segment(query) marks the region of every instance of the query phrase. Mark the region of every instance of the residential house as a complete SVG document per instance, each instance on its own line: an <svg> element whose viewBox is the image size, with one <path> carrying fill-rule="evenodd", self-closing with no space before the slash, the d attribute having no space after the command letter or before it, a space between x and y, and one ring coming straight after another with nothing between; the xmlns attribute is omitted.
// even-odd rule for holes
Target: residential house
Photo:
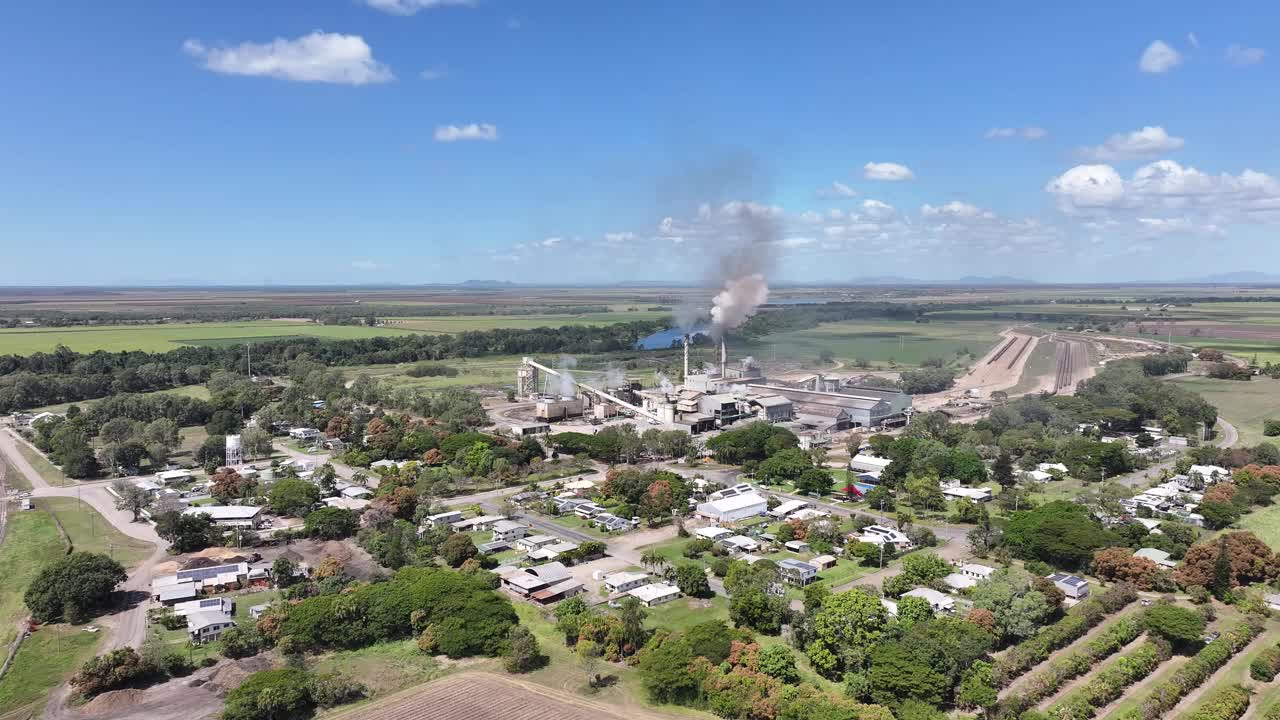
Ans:
<svg viewBox="0 0 1280 720"><path fill-rule="evenodd" d="M788 550L795 553L806 553L810 551L811 547L807 542L800 540L793 540L784 543L784 547Z"/></svg>
<svg viewBox="0 0 1280 720"><path fill-rule="evenodd" d="M290 429L288 432L289 437L300 442L309 443L318 440L322 435L321 431L314 428L300 427Z"/></svg>
<svg viewBox="0 0 1280 720"><path fill-rule="evenodd" d="M837 558L831 555L819 555L809 560L808 562L822 570L837 566Z"/></svg>
<svg viewBox="0 0 1280 720"><path fill-rule="evenodd" d="M941 582L947 586L951 592L959 592L978 585L978 580L958 572L953 572L941 578Z"/></svg>
<svg viewBox="0 0 1280 720"><path fill-rule="evenodd" d="M492 530L496 523L506 519L503 515L484 515L473 518L457 521L450 524L451 528L458 532L485 531Z"/></svg>
<svg viewBox="0 0 1280 720"><path fill-rule="evenodd" d="M1021 477L1027 481L1041 483L1046 483L1056 479L1054 475L1048 472L1037 469L1038 470L1025 471L1021 473Z"/></svg>
<svg viewBox="0 0 1280 720"><path fill-rule="evenodd" d="M717 542L731 552L746 553L754 552L759 549L759 543L755 540L749 537L741 535L736 535L721 539Z"/></svg>
<svg viewBox="0 0 1280 720"><path fill-rule="evenodd" d="M1195 483L1197 487L1202 487L1228 479L1231 477L1230 471L1220 466L1212 465L1192 465L1187 472L1188 477Z"/></svg>
<svg viewBox="0 0 1280 720"><path fill-rule="evenodd" d="M996 568L976 563L961 563L956 566L960 574L978 581L988 580L996 570Z"/></svg>
<svg viewBox="0 0 1280 720"><path fill-rule="evenodd" d="M235 601L225 597L211 597L176 603L172 608L175 615L185 617L191 613L203 611L218 612L230 616L234 615L236 607Z"/></svg>
<svg viewBox="0 0 1280 720"><path fill-rule="evenodd" d="M697 514L720 523L735 522L767 513L767 502L764 497L754 492L751 492L697 504Z"/></svg>
<svg viewBox="0 0 1280 720"><path fill-rule="evenodd" d="M983 487L974 488L956 485L942 489L943 495L950 499L959 500L965 500L976 503L981 502L987 502L991 500L993 496L991 489Z"/></svg>
<svg viewBox="0 0 1280 720"><path fill-rule="evenodd" d="M587 502L577 505L573 510L574 514L584 519L592 519L599 515L608 513L605 508L593 502Z"/></svg>
<svg viewBox="0 0 1280 720"><path fill-rule="evenodd" d="M263 507L253 506L226 505L207 505L190 507L183 511L184 515L208 515L215 525L230 528L243 528L256 529L262 520Z"/></svg>
<svg viewBox="0 0 1280 720"><path fill-rule="evenodd" d="M543 547L556 544L562 540L558 537L545 534L536 534L538 535L526 536L515 540L516 547L524 551L529 552L535 551Z"/></svg>
<svg viewBox="0 0 1280 720"><path fill-rule="evenodd" d="M919 587L905 593L901 597L917 597L926 600L933 609L935 613L952 613L955 608L955 599L946 594L930 588Z"/></svg>
<svg viewBox="0 0 1280 720"><path fill-rule="evenodd" d="M894 546L898 551L910 550L913 546L912 541L903 533L896 529L879 525L870 525L863 529L862 534L856 537L857 541L881 545L885 544Z"/></svg>
<svg viewBox="0 0 1280 720"><path fill-rule="evenodd" d="M1036 469L1038 471L1052 474L1056 472L1064 476L1068 474L1068 469L1066 465L1062 463L1048 463L1046 462L1037 464Z"/></svg>
<svg viewBox="0 0 1280 720"><path fill-rule="evenodd" d="M786 500L767 513L774 518L779 519L785 518L792 513L810 506L809 502L798 500Z"/></svg>
<svg viewBox="0 0 1280 720"><path fill-rule="evenodd" d="M564 485L565 491L572 492L575 496L582 497L587 495L595 488L596 483L590 480L584 479L569 482Z"/></svg>
<svg viewBox="0 0 1280 720"><path fill-rule="evenodd" d="M270 608L270 604L260 604L249 607L249 612L251 619L256 620L260 619L265 612Z"/></svg>
<svg viewBox="0 0 1280 720"><path fill-rule="evenodd" d="M511 545L503 541L492 541L490 542L480 544L477 548L480 552L489 555L511 549Z"/></svg>
<svg viewBox="0 0 1280 720"><path fill-rule="evenodd" d="M632 521L609 513L603 513L594 517L592 520L596 527L607 532L614 532L630 530L636 524Z"/></svg>
<svg viewBox="0 0 1280 720"><path fill-rule="evenodd" d="M531 599L540 604L545 605L551 604L587 592L584 583L573 578L568 578L543 589L534 592L530 595Z"/></svg>
<svg viewBox="0 0 1280 720"><path fill-rule="evenodd" d="M849 469L853 471L876 472L883 472L892 461L888 459L860 453L851 459L849 465Z"/></svg>
<svg viewBox="0 0 1280 720"><path fill-rule="evenodd" d="M1177 562L1171 558L1170 553L1159 549L1147 547L1138 550L1134 553L1135 557L1140 557L1150 560L1161 567L1171 569L1176 567Z"/></svg>
<svg viewBox="0 0 1280 720"><path fill-rule="evenodd" d="M625 592L650 583L650 578L648 574L640 572L616 572L605 576L603 580L606 588L612 593Z"/></svg>
<svg viewBox="0 0 1280 720"><path fill-rule="evenodd" d="M497 541L511 542L526 535L530 528L524 524L504 519L495 522L492 527L492 540Z"/></svg>
<svg viewBox="0 0 1280 720"><path fill-rule="evenodd" d="M1055 573L1046 577L1060 590L1070 599L1079 600L1089 596L1090 589L1087 581L1077 576L1061 573Z"/></svg>
<svg viewBox="0 0 1280 720"><path fill-rule="evenodd" d="M521 597L529 597L533 593L550 587L571 578L570 574L565 565L559 562L553 562L526 568L516 568L501 577L501 583L504 588Z"/></svg>
<svg viewBox="0 0 1280 720"><path fill-rule="evenodd" d="M722 538L728 537L734 534L731 530L717 526L710 526L696 529L693 533L698 537L716 541Z"/></svg>
<svg viewBox="0 0 1280 720"><path fill-rule="evenodd" d="M580 546L576 543L568 541L559 541L559 542L541 547L528 553L529 559L535 561L552 561L559 560L569 553L576 551Z"/></svg>
<svg viewBox="0 0 1280 720"><path fill-rule="evenodd" d="M224 631L236 625L233 617L217 611L197 611L187 614L187 628L190 640L194 644L200 644L217 640Z"/></svg>
<svg viewBox="0 0 1280 720"><path fill-rule="evenodd" d="M162 485L172 485L187 482L193 479L193 475L191 471L186 469L176 469L163 471L156 473L156 478Z"/></svg>
<svg viewBox="0 0 1280 720"><path fill-rule="evenodd" d="M788 519L791 520L809 521L830 516L831 512L821 509L809 507L810 508L803 508L792 513Z"/></svg>
<svg viewBox="0 0 1280 720"><path fill-rule="evenodd" d="M681 593L676 586L665 583L655 583L637 587L627 592L628 595L637 598L644 607L652 607L679 599Z"/></svg>
<svg viewBox="0 0 1280 720"><path fill-rule="evenodd" d="M152 581L152 598L166 604L171 605L194 598L207 592L223 592L239 588L248 583L250 572L250 565L242 562L181 570L173 575L156 577Z"/></svg>
<svg viewBox="0 0 1280 720"><path fill-rule="evenodd" d="M812 564L794 559L787 558L778 562L779 573L783 581L793 585L804 586L816 579L818 572L818 568Z"/></svg>
<svg viewBox="0 0 1280 720"><path fill-rule="evenodd" d="M424 524L428 524L434 527L443 527L463 520L463 512L455 510L453 511L447 511L431 515L424 518Z"/></svg>

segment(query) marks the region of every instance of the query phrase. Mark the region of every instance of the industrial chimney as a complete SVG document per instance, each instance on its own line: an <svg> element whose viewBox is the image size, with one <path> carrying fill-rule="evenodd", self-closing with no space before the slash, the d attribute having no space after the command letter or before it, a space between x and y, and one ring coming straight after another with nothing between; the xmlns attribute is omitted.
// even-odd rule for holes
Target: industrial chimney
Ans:
<svg viewBox="0 0 1280 720"><path fill-rule="evenodd" d="M726 342L722 337L720 349L720 375L723 380L726 376L727 366L727 347Z"/></svg>
<svg viewBox="0 0 1280 720"><path fill-rule="evenodd" d="M690 335L687 333L683 335L683 377L686 383L689 373L689 355Z"/></svg>

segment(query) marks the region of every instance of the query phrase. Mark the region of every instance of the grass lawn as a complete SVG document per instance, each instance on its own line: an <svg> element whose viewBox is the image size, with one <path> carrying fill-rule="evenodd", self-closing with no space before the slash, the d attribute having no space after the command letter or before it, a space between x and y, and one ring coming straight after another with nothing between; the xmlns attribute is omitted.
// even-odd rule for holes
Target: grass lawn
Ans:
<svg viewBox="0 0 1280 720"><path fill-rule="evenodd" d="M729 599L723 596L717 595L709 599L702 599L683 596L677 600L647 609L646 627L653 629L666 629L682 631L703 622L721 620L729 624Z"/></svg>
<svg viewBox="0 0 1280 720"><path fill-rule="evenodd" d="M35 507L53 513L62 525L76 551L107 553L127 568L132 568L151 555L154 550L153 544L126 535L110 524L92 507L73 498L51 497L35 499Z"/></svg>
<svg viewBox="0 0 1280 720"><path fill-rule="evenodd" d="M87 633L83 628L59 624L43 626L24 642L0 688L0 717L21 707L37 716L50 692L87 660L95 655L104 633Z"/></svg>
<svg viewBox="0 0 1280 720"><path fill-rule="evenodd" d="M552 522L563 527L575 530L596 537L603 539L611 536L589 525L589 521L573 514L567 515L547 516Z"/></svg>
<svg viewBox="0 0 1280 720"><path fill-rule="evenodd" d="M231 596L236 603L235 619L239 622L250 622L250 608L257 605L269 604L280 598L281 593L279 590L268 590L259 592Z"/></svg>
<svg viewBox="0 0 1280 720"><path fill-rule="evenodd" d="M850 363L856 359L863 359L878 365L918 366L926 358L939 358L949 362L957 359L958 353L965 352L964 364L981 357L999 340L998 331L1014 323L1007 321L939 321L927 323L904 321L874 320L827 323L811 329L771 334L734 348L735 352L746 351L760 358L815 359L823 350L829 350L837 360Z"/></svg>
<svg viewBox="0 0 1280 720"><path fill-rule="evenodd" d="M42 510L20 511L15 508L10 511L4 543L0 544L0 595L0 647L7 648L16 635L18 621L27 614L22 595L44 564L62 556L65 548L50 514Z"/></svg>
<svg viewBox="0 0 1280 720"><path fill-rule="evenodd" d="M145 325L95 326L55 328L50 327L0 330L0 345L9 353L24 355L40 352L51 352L60 344L74 351L88 353L96 350L117 351L137 350L163 352L182 345L214 345L237 344L292 337L309 336L336 339L347 339L412 334L413 330L388 327L372 328L362 326L322 325L310 322L265 320L244 322L172 323Z"/></svg>
<svg viewBox="0 0 1280 720"><path fill-rule="evenodd" d="M1218 408L1220 416L1239 430L1240 437L1238 445L1251 446L1264 441L1276 442L1276 438L1265 438L1262 433L1264 419L1272 418L1280 419L1280 381L1264 376L1258 376L1249 381L1220 380L1198 377L1183 378L1170 381L1201 395L1204 399Z"/></svg>
<svg viewBox="0 0 1280 720"><path fill-rule="evenodd" d="M5 465L4 461L0 459L0 467L5 473L6 484L8 488L21 492L31 491L33 488L30 482L24 473L20 472L10 464L7 468L1 467Z"/></svg>
<svg viewBox="0 0 1280 720"><path fill-rule="evenodd" d="M212 642L201 645L194 645L190 644L187 628L183 626L173 630L169 630L158 624L152 624L148 630L148 639L157 639L172 651L186 657L193 663L197 664L205 658L215 658L219 657L217 650L220 645L216 642Z"/></svg>
<svg viewBox="0 0 1280 720"><path fill-rule="evenodd" d="M1266 649L1275 646L1280 637L1280 631L1273 626L1263 632L1246 651L1236 655L1228 663L1223 674L1214 678L1214 687L1203 694L1193 703L1184 708L1181 717L1187 717L1202 707L1212 697L1213 689L1229 684L1239 683L1251 686L1259 684L1250 677L1249 664ZM1255 695L1253 702L1257 703L1261 698Z"/></svg>
<svg viewBox="0 0 1280 720"><path fill-rule="evenodd" d="M54 465L42 454L22 440L15 440L15 444L22 455L49 485L60 487L74 484L75 481L66 477L59 468Z"/></svg>
<svg viewBox="0 0 1280 720"><path fill-rule="evenodd" d="M1260 539L1273 548L1280 546L1280 505L1274 505L1258 508L1243 516L1237 524L1240 529L1251 531Z"/></svg>
<svg viewBox="0 0 1280 720"><path fill-rule="evenodd" d="M356 650L335 652L319 656L308 669L319 672L336 672L362 683L369 689L371 699L441 677L449 672L449 668L442 665L432 657L418 650L415 639L380 643Z"/></svg>

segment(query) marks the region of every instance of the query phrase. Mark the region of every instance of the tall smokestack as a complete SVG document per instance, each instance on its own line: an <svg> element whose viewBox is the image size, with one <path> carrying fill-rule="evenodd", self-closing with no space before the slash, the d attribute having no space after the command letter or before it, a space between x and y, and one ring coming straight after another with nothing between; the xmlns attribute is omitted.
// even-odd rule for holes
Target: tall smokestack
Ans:
<svg viewBox="0 0 1280 720"><path fill-rule="evenodd" d="M687 333L683 335L683 377L687 380L689 373L689 355L690 335Z"/></svg>
<svg viewBox="0 0 1280 720"><path fill-rule="evenodd" d="M726 378L727 362L727 346L726 342L722 337L721 341L720 352L720 374L721 378Z"/></svg>

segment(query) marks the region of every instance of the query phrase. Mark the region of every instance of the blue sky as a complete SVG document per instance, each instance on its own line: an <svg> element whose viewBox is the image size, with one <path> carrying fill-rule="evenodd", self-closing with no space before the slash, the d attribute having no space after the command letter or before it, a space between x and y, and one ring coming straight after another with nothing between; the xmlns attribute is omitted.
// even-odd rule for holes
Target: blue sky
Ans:
<svg viewBox="0 0 1280 720"><path fill-rule="evenodd" d="M1280 141L1280 75L1276 69L1280 7L1272 3L1100 3L1040 7L1017 3L643 3L391 0L23 3L6 8L0 36L10 60L0 67L0 284L418 283L490 278L549 283L702 278L726 245L742 242L744 216L768 221L769 276L779 281L833 281L888 274L930 279L1006 274L1046 281L1157 279L1280 267Z"/></svg>

